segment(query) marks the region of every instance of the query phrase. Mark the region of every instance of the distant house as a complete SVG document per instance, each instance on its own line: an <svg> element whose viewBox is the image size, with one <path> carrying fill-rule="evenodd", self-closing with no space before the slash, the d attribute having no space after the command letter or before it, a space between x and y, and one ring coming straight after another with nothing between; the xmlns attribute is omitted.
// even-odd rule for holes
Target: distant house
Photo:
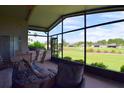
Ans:
<svg viewBox="0 0 124 93"><path fill-rule="evenodd" d="M108 44L107 47L110 48L117 48L117 44L115 43L111 44Z"/></svg>
<svg viewBox="0 0 124 93"><path fill-rule="evenodd" d="M97 44L97 43L92 46L96 47L100 47L100 44Z"/></svg>

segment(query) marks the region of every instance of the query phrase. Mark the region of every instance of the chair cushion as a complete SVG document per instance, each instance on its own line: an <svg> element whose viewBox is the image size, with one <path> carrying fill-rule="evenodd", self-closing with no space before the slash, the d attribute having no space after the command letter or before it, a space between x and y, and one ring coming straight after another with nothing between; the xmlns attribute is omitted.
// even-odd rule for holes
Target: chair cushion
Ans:
<svg viewBox="0 0 124 93"><path fill-rule="evenodd" d="M16 84L21 85L19 86L23 86L29 84L36 84L37 81L38 86L41 82L41 80L42 82L44 78L39 77L41 78L37 77L37 76L32 69L28 63L25 62L27 61L22 61L18 62L14 64L13 73L13 84L15 88Z"/></svg>
<svg viewBox="0 0 124 93"><path fill-rule="evenodd" d="M56 85L59 87L75 87L79 85L83 77L83 66L81 65L72 64L64 63L60 63L58 67L58 72L57 76Z"/></svg>
<svg viewBox="0 0 124 93"><path fill-rule="evenodd" d="M44 60L44 61L48 61L51 60L51 51L49 50L47 50L46 53Z"/></svg>
<svg viewBox="0 0 124 93"><path fill-rule="evenodd" d="M6 68L8 69L1 70L0 73L0 88L8 88L12 87L12 77L13 69L11 68Z"/></svg>
<svg viewBox="0 0 124 93"><path fill-rule="evenodd" d="M40 63L39 64L35 62L32 64L32 67L34 71L38 76L41 76L42 78L51 78L54 77L56 75L56 72L54 72L54 70L51 69L48 69L47 67L45 67L43 63ZM39 65L40 64L40 65Z"/></svg>
<svg viewBox="0 0 124 93"><path fill-rule="evenodd" d="M33 71L34 71L35 74L39 77L44 78L48 76L48 73L46 68L42 67L42 64L40 68L38 65L37 67L36 62L33 62L31 66Z"/></svg>
<svg viewBox="0 0 124 93"><path fill-rule="evenodd" d="M36 54L35 51L29 51L27 52L22 52L24 53L20 52L16 52L16 56L12 57L11 58L11 62L18 62L24 59L29 62L33 61L32 60L32 56L37 56L36 55ZM35 54L35 55L34 55L34 54Z"/></svg>
<svg viewBox="0 0 124 93"><path fill-rule="evenodd" d="M29 51L27 52L31 55L31 59L29 60L34 61L36 58L36 51Z"/></svg>
<svg viewBox="0 0 124 93"><path fill-rule="evenodd" d="M35 53L37 53L37 56L36 61L39 62L43 62L44 58L44 56L45 50L39 50Z"/></svg>

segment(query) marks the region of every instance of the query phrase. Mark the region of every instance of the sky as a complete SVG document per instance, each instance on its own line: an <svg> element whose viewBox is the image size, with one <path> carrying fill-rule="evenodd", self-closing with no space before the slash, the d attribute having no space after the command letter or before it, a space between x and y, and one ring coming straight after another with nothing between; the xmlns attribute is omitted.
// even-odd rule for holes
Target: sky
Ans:
<svg viewBox="0 0 124 93"><path fill-rule="evenodd" d="M124 22L119 22L121 23L116 23L103 26L101 26L93 28L87 29L87 41L90 41L95 42L99 40L104 40L104 39L106 40L114 38L120 38L124 39ZM117 20L122 19L124 19L124 12L120 11L121 12L111 12L95 14L87 15L87 26L89 26L101 23ZM64 25L64 32L75 29L82 28L84 25L83 16L79 16L77 17L73 17L65 19L63 23ZM74 43L80 41L84 41L84 36L83 38L84 31L82 30L79 31L65 34L64 35L64 40L70 43ZM61 24L62 23L58 24L55 28L50 31L50 35L58 33L62 32L61 31ZM46 42L46 38L34 37L29 37L31 38L35 41ZM59 42L61 42L61 36L59 36ZM46 34L42 33L40 34L44 34L44 35ZM34 33L33 31L32 33Z"/></svg>

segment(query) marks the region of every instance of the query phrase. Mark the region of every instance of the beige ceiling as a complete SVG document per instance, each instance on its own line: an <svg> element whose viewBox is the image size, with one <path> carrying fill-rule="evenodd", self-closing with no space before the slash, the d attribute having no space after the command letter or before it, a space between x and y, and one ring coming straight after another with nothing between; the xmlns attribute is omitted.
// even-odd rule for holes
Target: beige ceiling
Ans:
<svg viewBox="0 0 124 93"><path fill-rule="evenodd" d="M27 15L28 15L29 9L27 6L17 5L0 5L0 16L13 17L19 18L22 19L26 19Z"/></svg>
<svg viewBox="0 0 124 93"><path fill-rule="evenodd" d="M105 6L93 5L86 5L88 6L82 5L37 5L39 6L35 6L34 9L33 9L28 22L31 28L32 26L32 29L36 29L35 28L40 30L40 28L37 27L42 27L41 29L44 28L48 28L59 18L63 15L64 15L77 12L86 10L91 9L103 7Z"/></svg>
<svg viewBox="0 0 124 93"><path fill-rule="evenodd" d="M8 5L10 6L6 5L0 5L0 16L14 17L22 19L28 21L29 29L37 30L48 31L54 27L55 25L61 21L61 18L62 16L67 17L67 15L70 16L73 12L73 14L77 14L78 13L79 15L79 11L82 15L84 12L82 11L92 10L92 8L95 12L90 11L90 12L87 13L103 12L102 10L98 10L98 8L99 8L110 7L108 8L107 8L108 11L112 11L115 9L111 8L110 8L111 6L95 5L35 5L37 6L29 5ZM119 7L116 7L116 9L118 8L118 10L123 9L124 11L124 6L121 6L121 8ZM105 9L103 9L105 10L107 9ZM95 9L97 10L94 10Z"/></svg>

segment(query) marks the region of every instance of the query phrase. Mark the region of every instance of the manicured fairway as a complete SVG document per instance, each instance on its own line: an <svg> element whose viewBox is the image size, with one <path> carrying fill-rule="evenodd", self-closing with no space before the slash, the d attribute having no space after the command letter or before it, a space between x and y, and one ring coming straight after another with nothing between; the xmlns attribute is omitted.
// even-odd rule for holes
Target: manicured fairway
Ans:
<svg viewBox="0 0 124 93"><path fill-rule="evenodd" d="M96 62L102 62L108 67L106 68L112 70L116 71L120 71L120 68L123 64L124 66L124 54L122 53L123 54L113 53L101 53L91 52L93 53L88 52L87 55L87 64L90 64ZM72 58L74 60L84 59L83 58L83 51L82 53L83 49L82 48L68 47L64 47L64 56L68 56ZM118 49L115 51L122 51L123 53L124 50L122 49ZM109 52L110 51L112 50L108 48Z"/></svg>

